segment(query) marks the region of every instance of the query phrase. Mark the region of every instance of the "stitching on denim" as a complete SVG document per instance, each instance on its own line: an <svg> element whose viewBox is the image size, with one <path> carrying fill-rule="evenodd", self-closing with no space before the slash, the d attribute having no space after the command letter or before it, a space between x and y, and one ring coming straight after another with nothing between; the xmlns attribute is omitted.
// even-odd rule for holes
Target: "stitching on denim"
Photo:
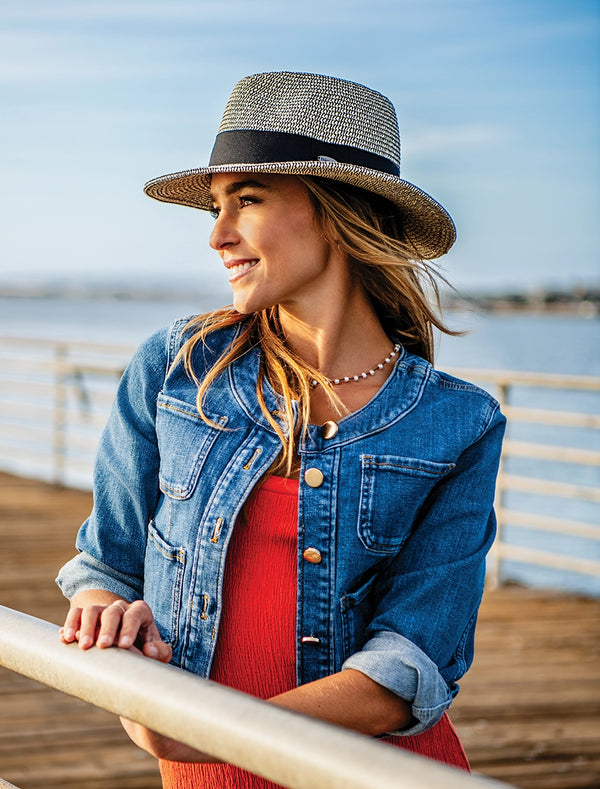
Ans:
<svg viewBox="0 0 600 789"><path fill-rule="evenodd" d="M262 452L262 448L258 447L250 458L242 468L245 470L249 470L254 463L257 458L259 457Z"/></svg>
<svg viewBox="0 0 600 789"><path fill-rule="evenodd" d="M426 467L415 465L396 464L388 462L378 462L373 460L371 456L364 456L366 461L368 461L368 465L372 467L393 468L403 469L413 471L420 471L437 476L441 476L454 469L456 464L452 463L444 464L444 469L431 469Z"/></svg>
<svg viewBox="0 0 600 789"><path fill-rule="evenodd" d="M160 553L166 558L170 560L176 561L182 565L185 561L185 551L181 548L173 547L172 551L166 550L160 543L154 533L149 533L148 537Z"/></svg>

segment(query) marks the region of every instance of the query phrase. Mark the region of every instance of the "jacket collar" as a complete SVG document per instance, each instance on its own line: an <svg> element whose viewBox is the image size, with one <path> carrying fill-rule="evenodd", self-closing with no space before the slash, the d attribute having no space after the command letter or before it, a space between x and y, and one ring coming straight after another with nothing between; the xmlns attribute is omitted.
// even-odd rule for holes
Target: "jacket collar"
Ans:
<svg viewBox="0 0 600 789"><path fill-rule="evenodd" d="M310 425L301 452L318 452L354 441L384 429L410 412L419 401L432 367L424 360L402 349L391 375L373 398L361 409L339 420L339 431L333 439L322 439L320 426ZM249 418L265 429L275 432L263 414L256 393L256 384L260 363L260 350L254 347L229 367L229 385L236 401ZM281 399L266 380L262 391L269 412L275 413L281 409ZM297 403L293 407L297 415Z"/></svg>

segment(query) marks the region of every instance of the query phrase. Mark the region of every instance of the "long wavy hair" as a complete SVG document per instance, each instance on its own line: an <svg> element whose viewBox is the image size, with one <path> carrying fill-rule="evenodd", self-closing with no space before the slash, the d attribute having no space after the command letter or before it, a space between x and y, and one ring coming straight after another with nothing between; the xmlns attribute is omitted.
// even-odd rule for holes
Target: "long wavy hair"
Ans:
<svg viewBox="0 0 600 789"><path fill-rule="evenodd" d="M314 209L315 219L326 241L346 254L352 273L367 293L386 333L410 351L433 363L434 352L433 328L447 334L459 334L442 323L439 284L446 281L432 265L418 258L403 228L401 210L386 199L361 189L328 179L297 175L306 188ZM257 397L265 417L279 436L282 446L278 468L290 475L298 443L309 425L311 382L316 381L323 387L335 410L343 415L344 407L324 376L294 352L287 343L279 318L278 304L246 316L229 306L194 318L186 326L188 336L174 363L183 360L186 371L198 386L197 405L200 416L209 424L213 424L203 411L204 396L213 382L227 367L254 347L261 348L261 361L256 386ZM192 361L194 351L213 331L241 323L234 342L201 380L196 373ZM262 393L266 378L281 398L282 407L275 416L267 407ZM298 402L298 419L294 419L293 400Z"/></svg>

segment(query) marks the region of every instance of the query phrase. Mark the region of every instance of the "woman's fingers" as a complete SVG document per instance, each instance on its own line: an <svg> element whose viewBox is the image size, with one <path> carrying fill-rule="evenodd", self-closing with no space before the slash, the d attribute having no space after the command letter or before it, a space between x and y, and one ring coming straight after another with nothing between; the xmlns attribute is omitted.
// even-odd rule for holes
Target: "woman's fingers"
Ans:
<svg viewBox="0 0 600 789"><path fill-rule="evenodd" d="M137 649L147 657L167 663L172 659L172 648L162 640L150 608L145 602L140 600L130 603L119 598L109 605L91 605L71 608L60 631L62 640L67 644L77 640L81 649L88 649L95 644L101 648L116 646L125 649Z"/></svg>
<svg viewBox="0 0 600 789"><path fill-rule="evenodd" d="M80 629L80 625L82 609L79 607L73 607L68 612L63 626L60 631L61 640L66 643L70 643L76 640L77 633Z"/></svg>
<svg viewBox="0 0 600 789"><path fill-rule="evenodd" d="M129 607L127 615L124 619L118 646L125 648L134 645L142 651L145 656L167 663L172 659L172 648L162 640L150 608L144 601L136 601Z"/></svg>
<svg viewBox="0 0 600 789"><path fill-rule="evenodd" d="M68 628L69 632L69 640L78 640L80 648L87 649L95 644L100 616L105 606L97 605L94 606L86 606L82 608L73 609L70 613L74 612L73 625L78 618L78 625L73 639L72 634L72 626ZM67 627L65 625L65 636L67 635L66 631Z"/></svg>
<svg viewBox="0 0 600 789"><path fill-rule="evenodd" d="M172 654L171 647L162 641L151 610L146 602L138 600L128 606L127 610L123 617L118 642L118 646L126 649L134 646L141 650L145 656L167 663L171 660Z"/></svg>
<svg viewBox="0 0 600 789"><path fill-rule="evenodd" d="M123 621L130 605L124 600L114 600L109 606L104 607L100 617L100 627L97 634L96 641L96 645L101 648L108 648L118 643L119 634L123 626Z"/></svg>
<svg viewBox="0 0 600 789"><path fill-rule="evenodd" d="M162 640L158 639L153 641L147 641L143 644L142 651L145 656L159 661L165 663L169 663L172 658L172 648Z"/></svg>
<svg viewBox="0 0 600 789"><path fill-rule="evenodd" d="M140 639L142 639L142 644L146 640L143 636L149 628L153 626L156 629L153 616L148 604L141 600L139 600L127 605L127 609L123 616L118 642L118 646L125 649L129 648L135 644L141 649Z"/></svg>

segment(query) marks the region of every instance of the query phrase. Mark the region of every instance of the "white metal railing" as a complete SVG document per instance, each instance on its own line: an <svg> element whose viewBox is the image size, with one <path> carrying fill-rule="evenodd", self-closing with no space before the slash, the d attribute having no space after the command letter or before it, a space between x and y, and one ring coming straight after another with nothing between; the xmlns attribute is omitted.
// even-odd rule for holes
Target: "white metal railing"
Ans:
<svg viewBox="0 0 600 789"><path fill-rule="evenodd" d="M111 712L135 720L156 731L292 789L466 789L509 786L491 779L476 776L331 725L289 711L181 670L120 649L82 651L74 644L67 646L60 642L57 626L0 605L0 665L58 689Z"/></svg>
<svg viewBox="0 0 600 789"><path fill-rule="evenodd" d="M89 488L97 441L108 414L118 381L133 350L134 346L6 337L0 337L0 467L23 475L68 485Z"/></svg>
<svg viewBox="0 0 600 789"><path fill-rule="evenodd" d="M585 392L599 395L595 402L596 408L600 407L600 377L462 368L452 368L451 372L459 377L475 381L493 389L508 420L507 436L504 442L496 496L496 510L498 521L498 534L488 563L488 584L495 586L502 581L502 561L506 560L571 572L600 576L600 562L595 558L586 558L513 544L505 539L506 526L589 540L592 556L597 556L600 537L600 489L597 472L592 475L595 484L582 484L562 481L543 476L544 460L594 471L600 464L600 450L566 446L564 442L549 444L512 438L513 430L522 425L543 425L561 429L582 429L600 436L600 413L560 410L530 405L526 407L512 404L514 394L525 387L534 391L561 390L565 392ZM570 503L587 502L593 504L596 519L593 523L562 515L558 517L514 508L506 505L509 492L520 492L538 498L550 498L569 499ZM535 475L510 473L506 468L511 458L525 458L537 462Z"/></svg>
<svg viewBox="0 0 600 789"><path fill-rule="evenodd" d="M488 580L493 586L502 581L503 562L507 560L600 577L600 562L595 558L600 537L600 487L597 470L600 465L600 450L565 445L563 440L551 444L518 437L518 427L544 426L565 432L582 431L600 436L600 378L595 377L474 369L452 368L451 373L492 388L510 422L504 446L497 494L498 537L490 557ZM100 431L106 420L119 377L133 350L132 346L0 337L0 468L62 484L89 488L95 448ZM592 549L585 558L513 544L505 539L507 527L587 540ZM560 410L535 403L519 404L514 398L524 387L546 392L560 389L567 393L587 393L597 397L594 412L578 409ZM542 472L549 462L588 472L593 484L559 480L543 476ZM535 501L562 500L563 513L537 513ZM535 464L534 473L522 474L510 470L515 458L532 460ZM511 506L508 499L516 493L531 497L534 504L527 509ZM579 502L586 502L596 517L585 521L576 510Z"/></svg>

